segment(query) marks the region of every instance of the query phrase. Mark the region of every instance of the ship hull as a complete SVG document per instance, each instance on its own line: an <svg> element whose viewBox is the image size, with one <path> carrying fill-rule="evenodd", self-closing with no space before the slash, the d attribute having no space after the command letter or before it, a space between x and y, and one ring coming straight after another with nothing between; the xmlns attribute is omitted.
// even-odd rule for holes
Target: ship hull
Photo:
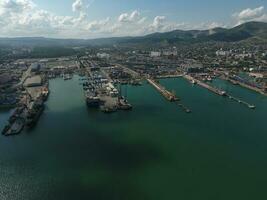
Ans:
<svg viewBox="0 0 267 200"><path fill-rule="evenodd" d="M26 123L27 127L32 128L37 122L44 110L44 106L41 106L37 112L32 116L26 120Z"/></svg>
<svg viewBox="0 0 267 200"><path fill-rule="evenodd" d="M100 101L98 100L87 100L86 103L89 108L98 108L100 105Z"/></svg>

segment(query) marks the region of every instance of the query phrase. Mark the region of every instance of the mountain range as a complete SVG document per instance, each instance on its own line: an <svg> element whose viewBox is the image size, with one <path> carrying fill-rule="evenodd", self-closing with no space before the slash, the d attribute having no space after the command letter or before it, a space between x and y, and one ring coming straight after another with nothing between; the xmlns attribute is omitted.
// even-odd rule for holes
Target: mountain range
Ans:
<svg viewBox="0 0 267 200"><path fill-rule="evenodd" d="M255 41L267 42L267 23L261 22L248 22L230 29L222 28L216 28L208 30L176 30L169 32L159 33L155 33L144 36L134 37L118 37L108 38L90 39L86 40L82 39L56 39L40 37L8 38L0 38L0 45L3 46L65 46L72 47L76 46L101 45L154 45L163 43L170 44L188 43L215 42L232 42Z"/></svg>

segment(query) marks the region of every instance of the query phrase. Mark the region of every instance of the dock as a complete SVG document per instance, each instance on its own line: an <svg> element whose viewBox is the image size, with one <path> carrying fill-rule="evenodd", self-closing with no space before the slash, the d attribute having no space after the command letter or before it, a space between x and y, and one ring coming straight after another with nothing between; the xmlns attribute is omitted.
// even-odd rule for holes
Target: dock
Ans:
<svg viewBox="0 0 267 200"><path fill-rule="evenodd" d="M152 79L147 79L148 83L150 83L155 89L159 91L161 95L167 99L168 101L172 102L176 102L179 107L185 112L187 113L191 113L191 110L181 103L177 101L181 100L173 93L164 88L164 87L154 80Z"/></svg>
<svg viewBox="0 0 267 200"><path fill-rule="evenodd" d="M184 105L180 103L177 102L177 104L183 111L187 113L191 113L192 111Z"/></svg>
<svg viewBox="0 0 267 200"><path fill-rule="evenodd" d="M228 98L233 100L237 102L246 106L251 109L255 109L257 107L255 105L249 104L249 103L237 98L232 96L228 94L225 95L228 97Z"/></svg>
<svg viewBox="0 0 267 200"><path fill-rule="evenodd" d="M220 96L226 96L226 92L217 88L214 87L204 82L194 78L188 75L184 75L184 78L192 82L194 82L199 85Z"/></svg>
<svg viewBox="0 0 267 200"><path fill-rule="evenodd" d="M265 96L267 96L267 93L262 89L255 87L252 86L240 81L231 79L230 77L221 76L220 78L229 82L235 85L238 85L242 87L253 91L261 94Z"/></svg>
<svg viewBox="0 0 267 200"><path fill-rule="evenodd" d="M130 74L135 78L139 78L140 76L140 74L132 69L123 65L116 63L117 67L121 67L124 71Z"/></svg>
<svg viewBox="0 0 267 200"><path fill-rule="evenodd" d="M163 95L161 96L164 96L168 101L173 102L180 100L178 99L180 98L176 97L176 95L166 89L154 80L152 79L147 79L148 82L157 90Z"/></svg>
<svg viewBox="0 0 267 200"><path fill-rule="evenodd" d="M173 78L178 78L183 77L183 74L175 74L173 75L161 75L157 76L158 79L162 79Z"/></svg>
<svg viewBox="0 0 267 200"><path fill-rule="evenodd" d="M217 88L214 87L197 79L193 78L193 77L188 75L184 75L184 78L199 85L220 96L228 97L230 99L234 101L239 103L240 104L244 105L249 108L251 109L255 109L256 107L256 106L247 102L236 97L230 95L226 92Z"/></svg>

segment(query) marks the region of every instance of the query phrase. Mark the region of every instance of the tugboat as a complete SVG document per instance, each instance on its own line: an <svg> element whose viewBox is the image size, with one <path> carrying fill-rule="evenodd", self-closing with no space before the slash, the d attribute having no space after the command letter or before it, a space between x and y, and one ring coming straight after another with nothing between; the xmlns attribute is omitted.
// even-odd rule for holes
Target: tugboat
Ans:
<svg viewBox="0 0 267 200"><path fill-rule="evenodd" d="M197 83L197 81L193 79L192 81L191 81L193 85L196 85Z"/></svg>
<svg viewBox="0 0 267 200"><path fill-rule="evenodd" d="M249 105L249 108L252 109L256 109L256 106L254 105Z"/></svg>
<svg viewBox="0 0 267 200"><path fill-rule="evenodd" d="M220 95L223 96L227 96L227 95L226 91L220 91Z"/></svg>

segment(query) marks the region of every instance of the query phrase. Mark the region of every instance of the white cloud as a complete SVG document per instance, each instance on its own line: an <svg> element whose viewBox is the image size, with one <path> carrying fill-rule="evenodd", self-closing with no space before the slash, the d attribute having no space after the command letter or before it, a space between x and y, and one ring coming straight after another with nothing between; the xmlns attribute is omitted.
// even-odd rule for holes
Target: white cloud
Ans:
<svg viewBox="0 0 267 200"><path fill-rule="evenodd" d="M170 31L178 29L186 30L197 29L212 29L216 27L226 27L224 23L212 22L194 23L171 21L164 16L159 15L153 18L144 15L144 13L137 10L123 13L116 17L111 18L107 17L103 19L93 20L89 20L88 13L88 7L95 1L91 0L73 0L72 8L75 16L61 16L42 9L31 0L0 0L0 37L4 37L8 36L12 37L17 36L37 36L69 38L93 38L100 37L123 36L135 36L147 34L155 32L161 32ZM232 25L254 20L257 21L267 21L267 15L263 6L253 9L249 8L234 14L231 23Z"/></svg>
<svg viewBox="0 0 267 200"><path fill-rule="evenodd" d="M267 13L265 11L264 6L260 6L260 7L252 9L253 8L248 8L239 12L234 14L233 16L237 24L238 25L246 22L253 21L260 21L267 22Z"/></svg>
<svg viewBox="0 0 267 200"><path fill-rule="evenodd" d="M52 13L39 8L30 0L0 0L0 36L37 36L60 37L89 37L88 34L89 30L97 29L97 22L91 22L87 19L87 15L85 9L87 5L80 1L79 0L74 2L73 10L79 12L78 17L68 16L62 16L56 15ZM98 23L104 25L103 20L100 20Z"/></svg>
<svg viewBox="0 0 267 200"><path fill-rule="evenodd" d="M156 16L153 21L153 22L150 27L154 30L157 31L161 31L164 27L164 23L166 19L166 17L164 16Z"/></svg>
<svg viewBox="0 0 267 200"><path fill-rule="evenodd" d="M105 26L108 25L109 21L110 23L110 18L107 18L103 20L94 21L89 23L87 27L87 30L94 32L104 30Z"/></svg>
<svg viewBox="0 0 267 200"><path fill-rule="evenodd" d="M119 22L123 22L127 20L128 18L128 14L126 13L124 13L120 15L118 19Z"/></svg>
<svg viewBox="0 0 267 200"><path fill-rule="evenodd" d="M84 4L82 0L74 0L76 1L72 4L72 8L73 12L80 12L83 8Z"/></svg>
<svg viewBox="0 0 267 200"><path fill-rule="evenodd" d="M132 12L129 18L130 21L133 21L139 18L140 14L137 10L136 10Z"/></svg>
<svg viewBox="0 0 267 200"><path fill-rule="evenodd" d="M244 10L239 13L238 13L237 17L242 20L248 20L253 19L259 17L263 14L264 8L263 6L253 9L251 9L249 8Z"/></svg>
<svg viewBox="0 0 267 200"><path fill-rule="evenodd" d="M148 19L145 17L142 18L136 23L141 24L146 23L144 22Z"/></svg>
<svg viewBox="0 0 267 200"><path fill-rule="evenodd" d="M180 23L168 22L165 16L157 16L151 20L136 10L126 13L121 14L117 19L108 18L90 21L87 14L87 9L91 4L86 0L75 0L72 6L73 11L78 13L78 16L60 16L39 8L38 6L34 4L32 0L0 0L0 37L7 36L13 37L16 36L38 36L70 38L89 38L115 36L127 36L129 35L134 36L148 34L157 31L163 32L164 31L170 31L176 29L183 29L190 26L185 23Z"/></svg>
<svg viewBox="0 0 267 200"><path fill-rule="evenodd" d="M135 21L140 20L140 13L136 10L131 13L123 13L118 17L118 21L121 22L137 22Z"/></svg>

